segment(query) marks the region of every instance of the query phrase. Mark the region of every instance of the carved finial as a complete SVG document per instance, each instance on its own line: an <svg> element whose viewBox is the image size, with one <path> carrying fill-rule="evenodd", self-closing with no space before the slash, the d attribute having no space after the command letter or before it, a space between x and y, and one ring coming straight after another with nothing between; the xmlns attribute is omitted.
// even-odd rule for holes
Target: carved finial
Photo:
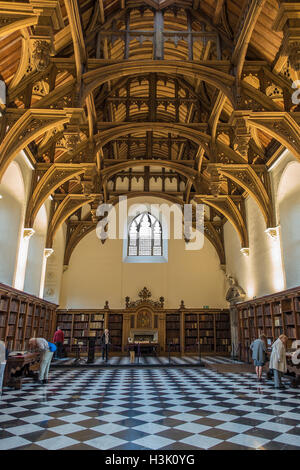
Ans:
<svg viewBox="0 0 300 470"><path fill-rule="evenodd" d="M145 300L146 300L152 297L150 296L152 295L150 291L145 287L139 292L138 296L142 299Z"/></svg>

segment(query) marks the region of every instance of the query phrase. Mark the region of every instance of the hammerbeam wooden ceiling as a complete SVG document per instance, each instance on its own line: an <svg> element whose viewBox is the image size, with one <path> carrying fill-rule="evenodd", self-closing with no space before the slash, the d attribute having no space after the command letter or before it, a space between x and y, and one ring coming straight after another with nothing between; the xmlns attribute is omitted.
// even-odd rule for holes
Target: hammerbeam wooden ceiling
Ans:
<svg viewBox="0 0 300 470"><path fill-rule="evenodd" d="M205 234L216 248L221 264L225 264L223 225L228 219L236 230L243 248L249 244L244 204L245 197L252 196L259 206L268 228L275 226L274 209L270 188L268 168L284 147L288 148L300 159L299 109L292 101L292 82L298 79L300 64L300 3L271 0L146 0L25 0L13 2L0 1L0 75L6 87L6 104L1 104L0 155L0 179L19 151L25 150L34 167L31 195L27 204L26 227L32 228L39 208L52 195L52 208L46 247L51 248L57 230L65 221L68 227L65 260L67 265L75 245L97 224L96 208L101 201L117 204L119 195L131 197L157 196L178 204L202 202L210 209L206 212Z"/></svg>

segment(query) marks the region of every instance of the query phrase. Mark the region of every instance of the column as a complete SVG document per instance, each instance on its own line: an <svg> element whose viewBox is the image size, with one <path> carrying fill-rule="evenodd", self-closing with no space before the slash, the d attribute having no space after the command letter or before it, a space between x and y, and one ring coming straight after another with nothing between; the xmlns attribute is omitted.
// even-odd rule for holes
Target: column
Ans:
<svg viewBox="0 0 300 470"><path fill-rule="evenodd" d="M19 290L23 290L24 286L26 268L28 252L29 245L29 241L31 237L36 231L32 228L24 228L21 237L19 245L17 261L13 284L13 287Z"/></svg>
<svg viewBox="0 0 300 470"><path fill-rule="evenodd" d="M47 262L47 258L52 254L54 250L51 248L45 248L42 262L41 283L40 281L39 297L42 298L43 298L44 292L45 279Z"/></svg>

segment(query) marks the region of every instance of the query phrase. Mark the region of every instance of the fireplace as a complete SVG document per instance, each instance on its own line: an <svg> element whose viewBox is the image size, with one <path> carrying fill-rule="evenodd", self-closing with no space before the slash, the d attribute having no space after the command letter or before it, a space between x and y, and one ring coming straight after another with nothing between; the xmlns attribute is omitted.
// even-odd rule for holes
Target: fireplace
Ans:
<svg viewBox="0 0 300 470"><path fill-rule="evenodd" d="M153 330L143 329L145 330L137 329L132 329L134 330L130 330L130 338L131 338L133 342L138 343L136 342L143 343L157 343L158 341L158 330Z"/></svg>

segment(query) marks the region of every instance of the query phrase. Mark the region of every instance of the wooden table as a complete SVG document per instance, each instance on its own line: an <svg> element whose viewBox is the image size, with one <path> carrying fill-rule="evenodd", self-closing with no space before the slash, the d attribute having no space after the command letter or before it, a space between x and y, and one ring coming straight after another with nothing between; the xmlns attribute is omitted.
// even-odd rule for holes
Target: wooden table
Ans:
<svg viewBox="0 0 300 470"><path fill-rule="evenodd" d="M16 389L20 389L22 384L22 379L25 377L31 377L34 375L30 369L34 364L38 364L40 360L40 353L29 352L23 355L13 356L9 356L7 360L4 375L4 386L14 387Z"/></svg>
<svg viewBox="0 0 300 470"><path fill-rule="evenodd" d="M297 388L298 385L300 385L300 364L293 364L292 359L292 352L286 352L287 370L288 374L295 374L295 378L294 376L291 381L291 386ZM268 350L267 355L267 360L266 364L268 368L269 366L269 362L271 353L272 352ZM267 377L271 378L270 372L270 368L267 372Z"/></svg>

